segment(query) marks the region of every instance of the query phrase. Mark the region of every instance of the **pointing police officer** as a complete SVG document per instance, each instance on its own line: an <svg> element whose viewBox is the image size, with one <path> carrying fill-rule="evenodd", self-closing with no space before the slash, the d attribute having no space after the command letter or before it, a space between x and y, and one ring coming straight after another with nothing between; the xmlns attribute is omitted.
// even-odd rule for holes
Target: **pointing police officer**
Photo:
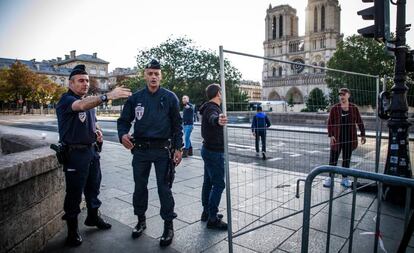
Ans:
<svg viewBox="0 0 414 253"><path fill-rule="evenodd" d="M68 229L68 236L66 242L72 246L78 246L83 242L78 230L78 221L77 217L80 212L80 205L82 198L82 193L84 193L88 210L88 214L84 225L97 227L99 229L110 229L111 225L103 220L98 213L101 202L98 198L101 179L101 174L97 142L103 142L102 133L97 126L96 120L95 107L108 100L128 97L132 94L129 89L118 87L110 92L100 96L91 96L85 97L89 88L89 77L84 65L78 65L73 68L69 78L69 88L67 92L63 94L56 108L58 122L59 136L60 141L65 147L66 159L64 166L66 185L66 194L64 202L64 215L62 219L66 220Z"/></svg>
<svg viewBox="0 0 414 253"><path fill-rule="evenodd" d="M175 93L159 86L162 79L161 67L158 61L152 60L145 68L144 73L144 77L147 83L146 87L133 94L125 103L121 116L118 120L118 132L119 138L124 147L131 150L133 157L132 163L135 186L133 197L134 214L138 216L138 222L132 233L132 237L136 238L140 236L146 228L146 218L145 213L148 207L148 192L147 185L152 163L154 163L159 197L161 206L160 211L161 218L164 220L164 231L160 240L160 246L168 246L172 241L174 235L173 226L173 219L177 216L174 212L174 200L170 186L166 176L170 168L170 155L169 148L175 150L172 156L174 164L177 165L181 162L182 154L181 150L182 146L182 119L179 110L179 101ZM128 133L135 119L133 136Z"/></svg>

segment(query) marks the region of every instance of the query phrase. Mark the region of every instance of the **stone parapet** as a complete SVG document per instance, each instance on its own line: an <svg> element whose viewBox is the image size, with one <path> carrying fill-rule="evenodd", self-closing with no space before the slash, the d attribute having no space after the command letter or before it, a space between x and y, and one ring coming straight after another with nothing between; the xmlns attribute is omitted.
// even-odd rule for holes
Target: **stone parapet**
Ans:
<svg viewBox="0 0 414 253"><path fill-rule="evenodd" d="M1 143L7 143L11 148L14 141L18 148L13 149L19 151L22 147L29 148L37 147L36 148L0 156L0 201L1 205L0 218L0 252L37 252L42 250L47 241L53 237L62 227L63 223L61 219L64 195L65 192L63 171L55 156L53 151L44 146L38 147L42 142L36 141L31 141L29 137L23 136L19 136L3 135ZM26 139L26 142L22 144L21 139Z"/></svg>

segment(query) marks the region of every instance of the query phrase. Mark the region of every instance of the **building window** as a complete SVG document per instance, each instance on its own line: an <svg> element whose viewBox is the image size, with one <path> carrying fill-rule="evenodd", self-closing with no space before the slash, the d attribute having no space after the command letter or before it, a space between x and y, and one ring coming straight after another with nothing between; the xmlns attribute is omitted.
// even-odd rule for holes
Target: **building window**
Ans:
<svg viewBox="0 0 414 253"><path fill-rule="evenodd" d="M280 15L279 20L279 38L282 38L283 36L283 17L284 16Z"/></svg>
<svg viewBox="0 0 414 253"><path fill-rule="evenodd" d="M317 28L318 24L317 19L318 21L318 16L317 9L315 6L314 13L314 32L317 32L318 29Z"/></svg>
<svg viewBox="0 0 414 253"><path fill-rule="evenodd" d="M321 11L321 31L324 31L325 29L325 8L326 7L322 6Z"/></svg>
<svg viewBox="0 0 414 253"><path fill-rule="evenodd" d="M274 66L272 69L272 76L275 77L276 75L276 69Z"/></svg>
<svg viewBox="0 0 414 253"><path fill-rule="evenodd" d="M321 62L320 65L321 67L325 67L325 63L323 62ZM321 69L321 72L325 72L325 69Z"/></svg>
<svg viewBox="0 0 414 253"><path fill-rule="evenodd" d="M313 49L316 49L316 44L317 46L316 40L314 40L312 41Z"/></svg>
<svg viewBox="0 0 414 253"><path fill-rule="evenodd" d="M276 39L276 17L273 17L272 30L272 38L273 40Z"/></svg>
<svg viewBox="0 0 414 253"><path fill-rule="evenodd" d="M97 74L96 67L91 67L90 72L91 75L96 75Z"/></svg>
<svg viewBox="0 0 414 253"><path fill-rule="evenodd" d="M325 39L321 38L323 39L320 39L320 48L325 48L326 44L325 46Z"/></svg>
<svg viewBox="0 0 414 253"><path fill-rule="evenodd" d="M282 67L280 67L278 68L279 74L278 72L279 76L282 76L282 71L283 71Z"/></svg>
<svg viewBox="0 0 414 253"><path fill-rule="evenodd" d="M313 73L316 73L317 71L317 69L315 68L313 68ZM317 66L317 63L315 62L311 64L314 66Z"/></svg>

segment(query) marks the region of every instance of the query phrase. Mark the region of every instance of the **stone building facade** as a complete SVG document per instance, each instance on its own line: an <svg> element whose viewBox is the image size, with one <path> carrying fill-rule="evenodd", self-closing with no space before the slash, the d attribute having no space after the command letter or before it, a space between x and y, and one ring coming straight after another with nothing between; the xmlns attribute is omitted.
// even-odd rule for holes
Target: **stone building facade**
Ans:
<svg viewBox="0 0 414 253"><path fill-rule="evenodd" d="M116 85L118 81L118 78L122 77L129 78L136 77L139 75L137 67L131 68L122 68L118 67L113 70L113 71L109 73L108 78L109 76L109 85L112 86Z"/></svg>
<svg viewBox="0 0 414 253"><path fill-rule="evenodd" d="M333 55L336 49L337 42L343 38L340 32L340 8L338 0L309 0L306 9L305 32L305 36L299 36L298 31L298 17L295 9L288 5L281 5L274 7L270 5L266 12L265 27L264 55L266 58L324 67L328 61ZM265 60L263 66L262 78L263 80L263 100L288 100L291 96L296 104L300 104L304 103L310 91L315 88L319 88L326 94L330 93L325 82L325 74L323 70L275 61Z"/></svg>
<svg viewBox="0 0 414 253"><path fill-rule="evenodd" d="M259 82L252 81L246 80L241 80L238 86L240 88L239 89L247 95L249 101L258 101L262 100L262 88Z"/></svg>
<svg viewBox="0 0 414 253"><path fill-rule="evenodd" d="M72 50L69 55L65 55L65 58L58 57L55 59L50 60L36 61L35 59L29 60L12 59L4 58L0 58L0 68L9 68L14 62L18 61L26 65L30 69L36 73L45 75L54 82L63 86L67 87L69 83L69 76L73 67L79 64L83 64L86 66L86 70L89 74L89 76L96 79L99 87L103 92L107 91L109 86L109 81L108 68L109 62L108 62L97 57L97 52L90 55L86 54L76 55L76 50Z"/></svg>

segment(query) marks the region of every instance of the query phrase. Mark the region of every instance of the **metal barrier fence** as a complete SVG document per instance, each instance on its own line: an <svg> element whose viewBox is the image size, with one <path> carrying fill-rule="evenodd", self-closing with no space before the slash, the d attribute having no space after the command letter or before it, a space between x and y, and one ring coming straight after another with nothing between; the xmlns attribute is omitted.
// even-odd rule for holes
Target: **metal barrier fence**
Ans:
<svg viewBox="0 0 414 253"><path fill-rule="evenodd" d="M258 146L260 153L256 154L256 142L249 124L242 127L224 127L225 143L226 203L220 207L227 210L229 252L233 252L233 243L261 252L266 252L278 249L289 251L288 239L299 235L299 231L302 226L302 222L297 222L297 217L303 212L303 196L300 196L301 189L297 182L306 178L312 168L329 163L332 155L327 130L327 121L312 122L312 128L306 122L293 126L280 125L275 129L268 129L266 136L266 159L262 159L262 146ZM327 108L338 102L338 89L344 86L351 91L353 102L360 110L361 114L368 113L376 115L377 99L380 90L380 77L348 72L294 62L274 59L226 50L220 47L221 75L221 84L223 92L223 110L225 114L228 108L242 108L243 101L237 101L236 94L229 94L232 90L226 89L224 63L224 55L234 57L244 57L250 61L260 60L264 66L265 98L276 97L289 104L286 112L286 117L290 117L292 111L317 111L328 118ZM381 143L382 122L376 116L376 131L368 133L374 137L368 138L365 145L360 145L353 151L350 159L345 157L342 162L348 163L350 167L357 167L370 172L378 172L385 164L385 155L387 144L386 140ZM314 185L318 190L312 194L312 203L315 216L320 211L324 212L331 196L322 186L326 178L330 178L333 183L338 180L332 177L318 177ZM267 75L265 69L282 67L281 76ZM346 187L335 193L335 198L340 198ZM292 72L302 66L302 74ZM260 241L252 239L259 235L263 235ZM340 140L344 142L353 142L356 140ZM334 165L342 159L330 162ZM252 112L250 115L251 119L256 114ZM332 127L341 127L338 123ZM305 92L310 96L304 97ZM286 94L282 94L285 88Z"/></svg>
<svg viewBox="0 0 414 253"><path fill-rule="evenodd" d="M381 214L382 192L382 182L390 185L407 187L407 195L405 209L405 228L407 228L409 218L411 201L411 190L414 186L414 180L405 178L371 172L334 166L321 166L314 169L307 177L305 181L304 199L303 222L302 239L301 252L305 253L309 251L309 242L310 220L311 210L312 184L314 179L321 173L330 173L330 175L333 179L334 174L340 174L354 177L354 182L358 181L359 178L369 179L375 182L380 182L377 186L377 212L375 229L374 252L378 251L378 244L380 236ZM354 183L352 189L352 204L351 219L348 238L348 252L353 252L353 236L356 229L354 222L355 221L357 188L357 184ZM329 207L326 244L326 252L329 252L330 248L331 227L332 221L332 215L334 186L332 183L329 193ZM409 239L405 238L401 242L398 248L398 252L405 252ZM408 236L411 237L411 234L404 234L404 237Z"/></svg>

